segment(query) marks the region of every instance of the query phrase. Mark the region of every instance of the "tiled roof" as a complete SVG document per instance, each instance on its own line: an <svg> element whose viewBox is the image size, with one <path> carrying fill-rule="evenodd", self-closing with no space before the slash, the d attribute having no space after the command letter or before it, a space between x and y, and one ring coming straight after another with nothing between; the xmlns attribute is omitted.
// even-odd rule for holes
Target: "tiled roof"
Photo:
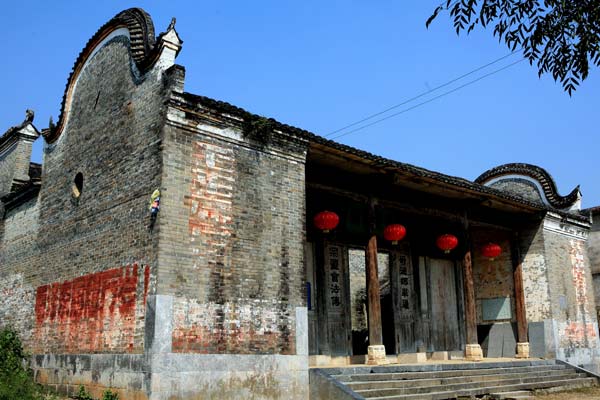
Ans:
<svg viewBox="0 0 600 400"><path fill-rule="evenodd" d="M451 176L409 164L389 159L346 145L325 138L308 131L285 124L269 118L275 128L283 132L303 138L310 142L334 149L344 153L353 155L373 163L383 168L388 167L413 176L429 179L447 185L509 201L527 207L542 210L551 210L539 204L509 193L483 185L477 182L472 182L463 178ZM190 102L199 104L203 107L225 114L231 115L244 120L261 118L261 117L229 103L185 92L182 97ZM563 216L583 221L589 221L589 217L574 213L567 213L563 211L551 209Z"/></svg>

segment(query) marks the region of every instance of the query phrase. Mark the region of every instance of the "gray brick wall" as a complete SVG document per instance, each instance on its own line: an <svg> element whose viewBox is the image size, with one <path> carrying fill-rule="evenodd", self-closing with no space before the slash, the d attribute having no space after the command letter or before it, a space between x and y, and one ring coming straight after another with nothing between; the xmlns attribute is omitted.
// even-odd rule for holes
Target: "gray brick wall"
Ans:
<svg viewBox="0 0 600 400"><path fill-rule="evenodd" d="M280 135L266 146L244 139L235 123L223 119L211 123L199 122L203 117L201 113L183 121L187 129L170 126L166 127L164 144L165 158L163 186L164 190L160 247L159 294L174 294L173 352L250 354L254 353L295 354L295 307L305 307L304 290L305 273L303 259L304 223L304 166L305 148Z"/></svg>
<svg viewBox="0 0 600 400"><path fill-rule="evenodd" d="M166 81L154 72L142 77L132 71L128 43L122 36L113 40L94 55L80 75L74 90L66 126L59 139L48 147L44 161L43 182L38 199L10 212L2 223L2 240L0 248L0 275L19 282L29 293L34 292L34 304L25 301L9 321L3 319L2 324L10 323L22 329L28 351L66 353L77 351L76 344L85 342L84 350L108 352L142 352L144 347L144 302L156 274L158 235L147 228L149 222L148 201L153 190L161 185L161 153L158 145L165 112L164 99L167 94ZM76 173L83 173L83 191L77 200L71 193ZM85 327L76 333L72 320L75 316ZM135 305L131 304L128 296L135 297ZM120 316L115 307L128 314ZM94 325L91 318L103 321Z"/></svg>

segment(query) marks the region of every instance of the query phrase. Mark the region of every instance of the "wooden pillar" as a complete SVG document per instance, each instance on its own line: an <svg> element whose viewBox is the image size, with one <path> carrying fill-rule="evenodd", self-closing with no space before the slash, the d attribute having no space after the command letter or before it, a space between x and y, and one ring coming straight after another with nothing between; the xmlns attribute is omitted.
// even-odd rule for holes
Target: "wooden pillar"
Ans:
<svg viewBox="0 0 600 400"><path fill-rule="evenodd" d="M465 253L462 261L464 277L465 305L466 342L465 351L465 359L472 361L480 361L483 357L481 348L478 342L476 316L476 309L474 289L471 248L471 240L469 231L468 221L466 215L463 221L464 225L465 243Z"/></svg>
<svg viewBox="0 0 600 400"><path fill-rule="evenodd" d="M382 328L379 284L378 273L377 246L376 229L375 206L374 201L370 200L368 206L369 239L367 245L365 253L366 279L367 286L368 316L369 344L368 349L367 364L374 365L386 363L386 353L382 338Z"/></svg>
<svg viewBox="0 0 600 400"><path fill-rule="evenodd" d="M516 358L529 358L529 351L528 332L525 305L522 271L522 260L519 245L518 234L515 234L515 238L511 242L511 251L513 263L513 272L515 305L517 324L517 331L518 335L517 342L517 347Z"/></svg>

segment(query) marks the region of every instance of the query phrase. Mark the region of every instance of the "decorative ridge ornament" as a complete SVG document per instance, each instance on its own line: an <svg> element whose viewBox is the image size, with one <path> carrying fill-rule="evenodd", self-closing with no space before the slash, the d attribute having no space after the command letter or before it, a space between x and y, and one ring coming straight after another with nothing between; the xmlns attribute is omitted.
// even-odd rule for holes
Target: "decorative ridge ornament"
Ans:
<svg viewBox="0 0 600 400"><path fill-rule="evenodd" d="M384 238L387 240L392 242L392 245L395 245L405 237L406 233L406 229L403 225L399 224L391 224L386 226L384 230Z"/></svg>
<svg viewBox="0 0 600 400"><path fill-rule="evenodd" d="M559 194L554 180L550 174L544 169L535 165L524 163L507 163L491 169L480 175L474 182L486 186L490 181L495 180L504 176L519 175L528 177L538 182L543 192L539 194L544 196L550 206L560 210L570 208L576 204L580 200L581 196L579 186L575 187L569 194L562 196Z"/></svg>
<svg viewBox="0 0 600 400"><path fill-rule="evenodd" d="M436 243L437 247L441 250L446 254L448 254L458 245L458 241L457 237L451 234L443 234L437 238Z"/></svg>
<svg viewBox="0 0 600 400"><path fill-rule="evenodd" d="M338 226L339 221L339 217L336 213L329 211L325 210L320 212L316 214L313 220L315 226L319 229L326 233Z"/></svg>

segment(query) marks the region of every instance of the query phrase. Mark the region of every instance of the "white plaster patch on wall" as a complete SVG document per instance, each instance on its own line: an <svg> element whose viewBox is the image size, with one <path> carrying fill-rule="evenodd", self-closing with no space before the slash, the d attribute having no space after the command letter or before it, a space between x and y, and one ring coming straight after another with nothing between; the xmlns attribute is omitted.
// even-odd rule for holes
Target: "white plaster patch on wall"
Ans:
<svg viewBox="0 0 600 400"><path fill-rule="evenodd" d="M218 304L213 302L205 303L195 299L178 299L174 304L174 312L173 316L174 330L181 329L188 329L196 327L205 327L209 329L215 329L215 320L224 319L223 324L224 333L233 333L242 330L257 335L262 335L273 332L279 332L278 322L279 320L279 315L271 300L264 300L256 299L250 304L243 304L231 302L227 302L223 304Z"/></svg>
<svg viewBox="0 0 600 400"><path fill-rule="evenodd" d="M556 233L578 239L587 239L589 232L589 226L579 226L572 223L567 222L563 222L561 215L549 212L544 219L543 223L544 225L544 230L550 231Z"/></svg>
<svg viewBox="0 0 600 400"><path fill-rule="evenodd" d="M527 320L531 322L538 322L550 317L549 287L544 256L541 254L526 254L522 265L523 269L523 285L524 285Z"/></svg>
<svg viewBox="0 0 600 400"><path fill-rule="evenodd" d="M26 343L30 340L33 329L34 313L35 291L33 287L24 283L23 275L19 273L0 278L0 327L11 326L19 332L22 340ZM18 320L14 318L18 316Z"/></svg>

